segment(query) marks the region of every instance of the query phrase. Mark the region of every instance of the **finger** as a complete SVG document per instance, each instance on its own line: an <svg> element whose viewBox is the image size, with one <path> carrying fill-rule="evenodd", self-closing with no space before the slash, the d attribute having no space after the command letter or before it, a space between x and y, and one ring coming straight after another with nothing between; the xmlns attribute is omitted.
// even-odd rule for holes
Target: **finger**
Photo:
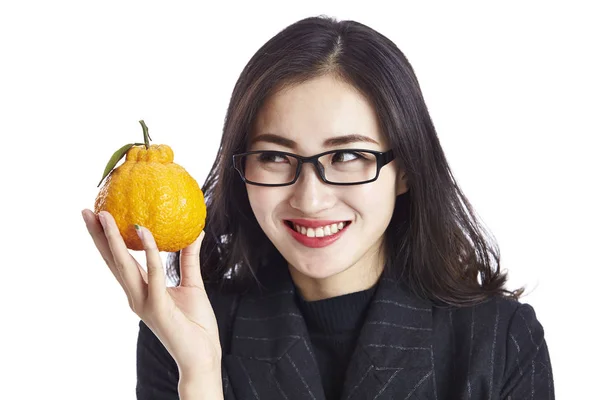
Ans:
<svg viewBox="0 0 600 400"><path fill-rule="evenodd" d="M122 286L127 292L130 302L133 301L133 306L142 304L146 294L144 282L137 266L136 261L129 252L116 224L114 219L111 214L105 211L101 211L98 216L103 228L106 239L114 259L114 264L115 268L122 279Z"/></svg>
<svg viewBox="0 0 600 400"><path fill-rule="evenodd" d="M147 228L137 225L135 225L136 231L143 245L146 255L147 266L148 294L148 298L158 299L166 293L166 289L165 274L160 256L159 250L151 233Z"/></svg>
<svg viewBox="0 0 600 400"><path fill-rule="evenodd" d="M200 268L200 262L199 257L201 244L205 235L205 231L202 231L198 238L191 244L187 247L181 250L180 259L180 267L181 277L180 286L189 287L196 287L203 288L203 283Z"/></svg>
<svg viewBox="0 0 600 400"><path fill-rule="evenodd" d="M97 248L111 271L121 284L122 279L114 267L114 260L102 227L98 219L98 216L90 210L86 209L82 211L82 214L88 231L92 237ZM136 264L145 283L147 283L147 273L136 260Z"/></svg>
<svg viewBox="0 0 600 400"><path fill-rule="evenodd" d="M86 227L96 247L107 265L117 280L121 283L121 277L116 270L113 256L109 246L101 224L96 214L94 214L91 210L85 209L81 212L86 225Z"/></svg>

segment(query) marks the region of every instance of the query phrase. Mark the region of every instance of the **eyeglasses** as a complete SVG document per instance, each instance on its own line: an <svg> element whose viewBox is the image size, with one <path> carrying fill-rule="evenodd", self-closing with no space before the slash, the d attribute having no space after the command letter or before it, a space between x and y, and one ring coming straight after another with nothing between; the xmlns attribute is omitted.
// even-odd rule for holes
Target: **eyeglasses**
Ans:
<svg viewBox="0 0 600 400"><path fill-rule="evenodd" d="M382 167L388 164L395 158L392 151L383 152L361 149L337 149L318 154L310 157L305 157L283 151L254 151L233 155L233 165L245 183L262 186L285 186L294 184L298 179L303 163L313 164L323 182L334 185L355 185L368 183L376 180Z"/></svg>

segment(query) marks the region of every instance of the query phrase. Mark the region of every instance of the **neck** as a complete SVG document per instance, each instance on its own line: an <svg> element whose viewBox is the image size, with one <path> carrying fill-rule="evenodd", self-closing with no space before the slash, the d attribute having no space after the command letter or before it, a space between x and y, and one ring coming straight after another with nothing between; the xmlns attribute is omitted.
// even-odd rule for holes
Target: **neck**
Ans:
<svg viewBox="0 0 600 400"><path fill-rule="evenodd" d="M383 271L384 263L384 258L382 252L377 251L366 255L360 260L337 274L324 278L315 278L301 274L293 266L289 265L288 266L292 280L302 296L307 301L313 301L325 299L365 290L374 286L377 282Z"/></svg>

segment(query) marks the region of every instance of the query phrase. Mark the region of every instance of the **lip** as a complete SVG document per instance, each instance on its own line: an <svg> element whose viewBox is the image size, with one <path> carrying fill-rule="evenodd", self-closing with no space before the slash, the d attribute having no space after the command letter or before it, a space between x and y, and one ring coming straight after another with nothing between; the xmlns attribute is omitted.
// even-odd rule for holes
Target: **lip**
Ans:
<svg viewBox="0 0 600 400"><path fill-rule="evenodd" d="M338 240L346 231L350 223L346 224L343 229L332 235L321 237L308 237L298 232L288 225L285 221L290 221L306 227L310 227L313 228L328 225L339 222L346 222L342 220L338 221L312 220L292 219L294 220L284 220L283 224L293 238L297 240L301 244L307 247L314 248L322 248L330 245Z"/></svg>

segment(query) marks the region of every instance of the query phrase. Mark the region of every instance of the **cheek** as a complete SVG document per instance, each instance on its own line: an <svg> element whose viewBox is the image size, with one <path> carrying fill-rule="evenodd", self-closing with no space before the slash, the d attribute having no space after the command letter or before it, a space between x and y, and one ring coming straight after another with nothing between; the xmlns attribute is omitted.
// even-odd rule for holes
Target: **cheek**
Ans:
<svg viewBox="0 0 600 400"><path fill-rule="evenodd" d="M250 205L257 220L263 229L266 229L265 222L266 222L278 203L279 203L277 193L269 188L265 188L253 185L247 185L247 191Z"/></svg>
<svg viewBox="0 0 600 400"><path fill-rule="evenodd" d="M382 177L371 184L357 186L345 196L346 203L358 213L363 220L375 223L382 222L387 222L391 217L395 205L396 195L396 190L393 177Z"/></svg>

